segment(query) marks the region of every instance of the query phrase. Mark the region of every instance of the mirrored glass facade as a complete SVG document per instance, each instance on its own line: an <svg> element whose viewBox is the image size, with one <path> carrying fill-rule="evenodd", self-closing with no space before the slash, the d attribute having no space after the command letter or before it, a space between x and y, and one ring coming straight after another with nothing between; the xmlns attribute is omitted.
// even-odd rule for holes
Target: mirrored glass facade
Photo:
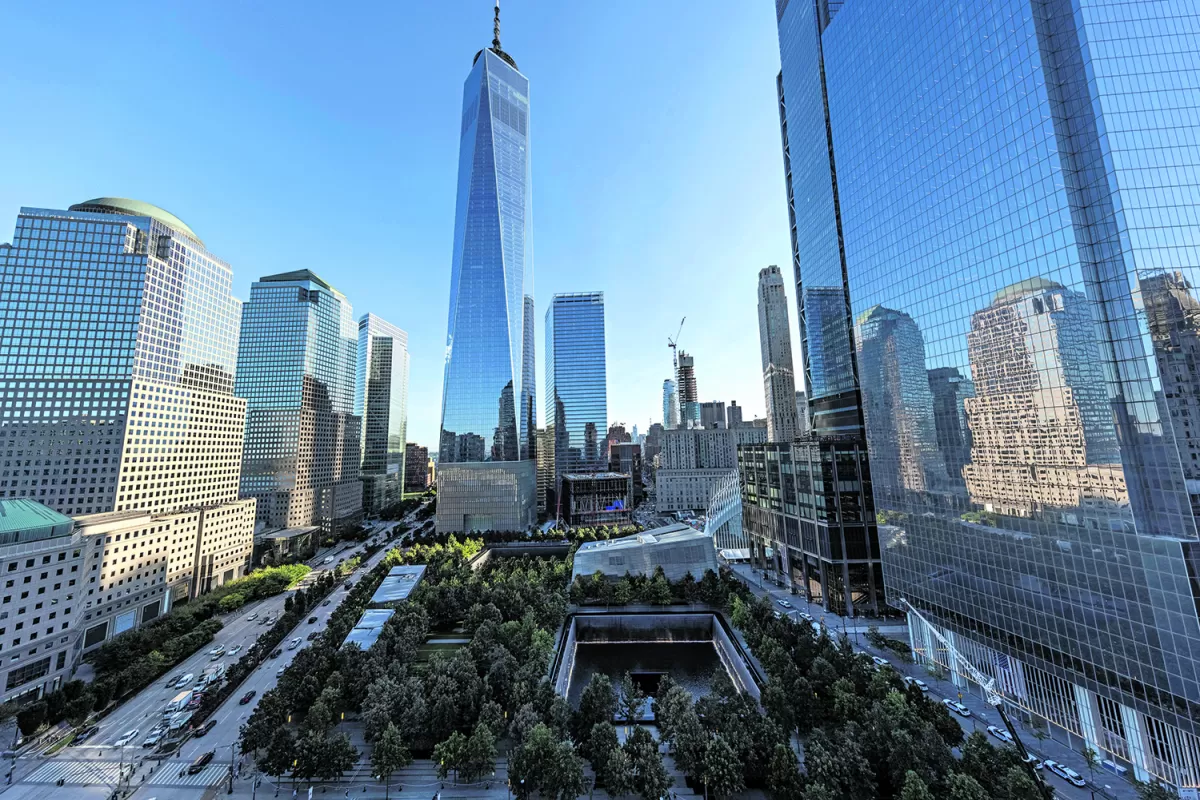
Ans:
<svg viewBox="0 0 1200 800"><path fill-rule="evenodd" d="M354 403L354 413L361 421L360 441L362 450L360 472L363 482L363 505L366 512L373 512L401 500L404 489L406 469L407 399L409 360L406 332L373 314L366 314L359 320L357 361ZM425 465L423 460L419 470L424 473Z"/></svg>
<svg viewBox="0 0 1200 800"><path fill-rule="evenodd" d="M536 435L536 356L535 333L535 309L533 297L529 295L524 295L522 388L521 393L521 438L522 458L528 460L536 460L536 443L534 439Z"/></svg>
<svg viewBox="0 0 1200 800"><path fill-rule="evenodd" d="M601 472L607 468L607 393L603 292L555 294L545 317L546 435L554 441L555 490L560 488L563 474Z"/></svg>
<svg viewBox="0 0 1200 800"><path fill-rule="evenodd" d="M355 378L358 349L358 327L346 297L309 270L302 270L263 277L254 283L243 313L236 392L248 402L241 495L258 499L258 521L274 529L318 525L327 529L358 520L362 507L362 485L359 480L362 422L355 412Z"/></svg>
<svg viewBox="0 0 1200 800"><path fill-rule="evenodd" d="M679 428L679 407L677 387L675 380L668 379L663 382L663 427L668 430Z"/></svg>
<svg viewBox="0 0 1200 800"><path fill-rule="evenodd" d="M947 632L978 669L994 677L1017 712L1048 726L1051 733L1127 765L1139 780L1157 776L1183 787L1200 786L1200 634L1193 413L1200 373L1193 358L1200 256L1200 10L1191 2L1119 3L1112 0L1001 0L985 4L888 2L777 0L782 64L780 87L802 286L843 287L858 324L853 335L879 517L888 597L905 597ZM941 647L914 627L914 652L956 669ZM814 357L807 360L816 426L821 391ZM802 307L810 346L814 329L809 287ZM845 283L836 283L836 245L844 254Z"/></svg>
<svg viewBox="0 0 1200 800"><path fill-rule="evenodd" d="M530 234L529 83L499 46L479 53L464 86L457 193L439 455L439 464L521 460L521 433L528 423L519 420L518 408L527 396L522 385L524 358L525 281L530 254L526 244Z"/></svg>

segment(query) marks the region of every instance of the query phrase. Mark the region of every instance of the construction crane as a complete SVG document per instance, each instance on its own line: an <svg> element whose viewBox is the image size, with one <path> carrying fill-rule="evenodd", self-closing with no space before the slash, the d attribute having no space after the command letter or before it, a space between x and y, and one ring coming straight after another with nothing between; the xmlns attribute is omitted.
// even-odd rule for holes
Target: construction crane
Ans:
<svg viewBox="0 0 1200 800"><path fill-rule="evenodd" d="M668 344L673 353L673 365L676 376L678 372L677 344L683 325L686 320L686 316L681 319L680 325L674 338L668 338Z"/></svg>
<svg viewBox="0 0 1200 800"><path fill-rule="evenodd" d="M1045 800L1053 800L1052 792L1035 770L1030 756L1004 709L1004 699L996 687L995 679L979 671L968 659L961 655L945 636L931 623L905 598L901 597L900 602L907 611L918 619L925 627L951 655L955 664L963 667L970 678L980 685L985 694L986 702L995 708L1009 733L1028 774Z"/></svg>

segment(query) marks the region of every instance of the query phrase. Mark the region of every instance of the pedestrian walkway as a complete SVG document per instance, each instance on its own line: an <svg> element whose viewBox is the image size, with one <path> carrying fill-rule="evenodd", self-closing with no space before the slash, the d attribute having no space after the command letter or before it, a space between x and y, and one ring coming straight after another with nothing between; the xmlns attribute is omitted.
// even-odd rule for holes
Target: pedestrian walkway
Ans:
<svg viewBox="0 0 1200 800"><path fill-rule="evenodd" d="M198 774L190 775L186 772L180 777L178 769L171 769L168 765L161 768L149 779L149 784L153 786L185 786L208 787L227 779L230 767L226 764L208 764Z"/></svg>
<svg viewBox="0 0 1200 800"><path fill-rule="evenodd" d="M116 784L120 773L121 764L117 762L94 760L83 761L77 760L56 760L44 765L22 780L21 783L56 783L61 779L66 784L79 785ZM127 771L132 767L128 764L123 765Z"/></svg>

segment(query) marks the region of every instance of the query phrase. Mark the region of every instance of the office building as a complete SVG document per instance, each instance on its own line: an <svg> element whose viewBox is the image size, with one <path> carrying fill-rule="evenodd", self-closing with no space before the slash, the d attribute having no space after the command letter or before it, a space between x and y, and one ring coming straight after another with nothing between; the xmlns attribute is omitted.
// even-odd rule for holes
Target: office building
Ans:
<svg viewBox="0 0 1200 800"><path fill-rule="evenodd" d="M631 479L631 495L632 507L636 507L643 500L645 495L642 458L642 446L635 442L628 442L614 444L610 449L608 472L628 474Z"/></svg>
<svg viewBox="0 0 1200 800"><path fill-rule="evenodd" d="M535 336L535 307L533 297L528 294L524 296L522 355L521 428L522 459L535 459L536 445L531 438L536 432L536 359Z"/></svg>
<svg viewBox="0 0 1200 800"><path fill-rule="evenodd" d="M795 381L787 300L783 276L778 266L773 265L760 270L758 282L758 322L769 440L775 442L789 442L796 438L798 429L795 399Z"/></svg>
<svg viewBox="0 0 1200 800"><path fill-rule="evenodd" d="M632 520L632 480L630 474L611 472L578 474L568 473L562 476L561 486L562 498L561 505L563 520L567 525L604 526L629 524Z"/></svg>
<svg viewBox="0 0 1200 800"><path fill-rule="evenodd" d="M876 524L870 492L871 480L866 449L853 437L828 437L787 443L769 443L739 447L738 454L743 496L742 522L755 568L768 571L786 586L833 613L846 616L875 615L884 610L884 585Z"/></svg>
<svg viewBox="0 0 1200 800"><path fill-rule="evenodd" d="M603 292L584 292L555 295L546 313L545 327L546 343L545 377L546 381L546 432L553 441L555 470L554 489L559 492L563 474L601 472L607 467L607 392Z"/></svg>
<svg viewBox="0 0 1200 800"><path fill-rule="evenodd" d="M0 414L0 446L19 460L0 468L0 497L32 499L63 515L78 517L87 558L100 558L121 540L121 565L89 562L88 579L79 589L79 621L94 642L167 611L172 603L244 574L251 556L255 503L238 496L246 402L233 394L241 306L232 293L232 269L209 252L196 233L174 215L147 203L119 198L100 198L72 206L69 210L21 208L12 244L0 246L0 385L5 401ZM190 519L184 531L172 534L173 565L167 574L160 536L145 531L176 526L168 519L179 513ZM87 523L102 520L107 534L97 539Z"/></svg>
<svg viewBox="0 0 1200 800"><path fill-rule="evenodd" d="M797 438L807 438L811 430L808 418L808 404L805 392L798 390L795 394L795 402L797 417Z"/></svg>
<svg viewBox="0 0 1200 800"><path fill-rule="evenodd" d="M428 448L413 443L406 443L406 452L404 464L404 492L424 492L431 485Z"/></svg>
<svg viewBox="0 0 1200 800"><path fill-rule="evenodd" d="M401 500L405 481L409 359L406 332L372 314L366 314L359 320L357 362L355 377L354 413L361 421L361 456L360 473L363 484L363 507L365 512L374 513Z"/></svg>
<svg viewBox="0 0 1200 800"><path fill-rule="evenodd" d="M727 422L726 415L726 408L723 401L700 402L700 427L705 428L721 428L726 427Z"/></svg>
<svg viewBox="0 0 1200 800"><path fill-rule="evenodd" d="M680 427L679 422L679 402L676 382L670 378L663 382L663 425L665 429L670 430Z"/></svg>
<svg viewBox="0 0 1200 800"><path fill-rule="evenodd" d="M606 447L610 449L615 444L632 442L633 438L623 423L618 422L609 426L606 436Z"/></svg>
<svg viewBox="0 0 1200 800"><path fill-rule="evenodd" d="M819 371L811 341L818 317L849 319L877 306L905 314L923 341L928 391L895 393L881 380L860 383L866 409L888 406L914 420L931 417L948 479L962 463L948 491L875 491L887 596L920 609L908 618L915 657L945 666L965 693L967 677L921 620L937 626L976 668L995 680L1013 715L1030 720L1078 750L1089 747L1139 780L1162 779L1193 794L1200 785L1200 596L1194 568L1199 546L1193 504L1189 397L1196 373L1186 354L1190 310L1195 304L1198 185L1193 154L1200 146L1194 88L1200 78L1200 13L1191 3L998 2L970 5L935 0L914 14L910 3L777 0L782 66L778 83L801 300L813 427L820 431L834 416L830 376L857 377L857 368ZM874 455L892 445L867 430L876 488L881 475ZM906 386L915 386L915 364L902 365Z"/></svg>
<svg viewBox="0 0 1200 800"><path fill-rule="evenodd" d="M652 475L662 447L665 431L664 427L658 423L652 423L642 445L642 460L645 467Z"/></svg>
<svg viewBox="0 0 1200 800"><path fill-rule="evenodd" d="M743 408L738 405L736 399L730 403L726 410L726 427L730 429L740 427L744 424L742 416Z"/></svg>
<svg viewBox="0 0 1200 800"><path fill-rule="evenodd" d="M677 427L684 428L700 427L700 413L694 362L694 358L683 351L679 351L676 375L676 382L678 394L679 422Z"/></svg>
<svg viewBox="0 0 1200 800"><path fill-rule="evenodd" d="M545 428L538 428L536 432L535 448L536 458L535 462L536 470L536 507L539 517L544 517L556 511L556 493L554 489L554 481L555 469L553 440L548 436Z"/></svg>
<svg viewBox="0 0 1200 800"><path fill-rule="evenodd" d="M744 426L736 429L684 429L663 432L662 448L658 456L659 466L655 473L656 509L657 513L672 513L682 511L702 513L706 510L714 492L731 474L736 476L738 465L738 447L745 445L767 442L767 429Z"/></svg>
<svg viewBox="0 0 1200 800"><path fill-rule="evenodd" d="M258 524L273 530L315 525L328 532L362 519L363 489L360 474L362 419L355 411L356 366L359 354L359 326L354 322L351 304L342 293L308 269L261 277L253 285L243 311L236 388L237 395L248 402L240 494L258 501Z"/></svg>
<svg viewBox="0 0 1200 800"><path fill-rule="evenodd" d="M496 7L492 46L477 53L464 86L440 435L439 442L437 530L451 533L501 523L511 530L523 530L534 521L536 478L529 452L522 453L521 433L528 435L528 419L519 420L518 407L532 402L532 388L524 385L528 354L525 345L532 328L526 317L530 272L531 201L529 147L529 82L500 44L499 11ZM503 508L484 507L471 496L510 504ZM473 481L471 485L452 487L450 481ZM451 495L463 502L444 503Z"/></svg>

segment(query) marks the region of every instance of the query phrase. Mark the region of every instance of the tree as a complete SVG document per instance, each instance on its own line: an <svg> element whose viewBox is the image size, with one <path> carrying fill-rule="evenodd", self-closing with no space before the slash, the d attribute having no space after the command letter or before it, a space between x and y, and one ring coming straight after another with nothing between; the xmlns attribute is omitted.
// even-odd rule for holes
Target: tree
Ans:
<svg viewBox="0 0 1200 800"><path fill-rule="evenodd" d="M1136 789L1140 800L1178 800L1179 795L1174 789L1157 781L1150 783L1145 783L1137 782Z"/></svg>
<svg viewBox="0 0 1200 800"><path fill-rule="evenodd" d="M16 716L18 726L22 735L26 737L30 736L40 728L46 720L47 714L47 704L42 701L37 701L18 712Z"/></svg>
<svg viewBox="0 0 1200 800"><path fill-rule="evenodd" d="M990 800L990 795L973 777L960 773L951 773L946 782L949 800Z"/></svg>
<svg viewBox="0 0 1200 800"><path fill-rule="evenodd" d="M473 782L495 771L496 748L493 735L487 726L480 722L475 728L466 743L463 759L462 770L468 783Z"/></svg>
<svg viewBox="0 0 1200 800"><path fill-rule="evenodd" d="M801 777L795 751L788 744L779 743L773 748L768 770L767 786L771 796L777 800L791 800L797 796L801 783Z"/></svg>
<svg viewBox="0 0 1200 800"><path fill-rule="evenodd" d="M697 780L702 779L705 753L709 736L704 729L694 708L689 708L674 723L675 742L675 762L685 773Z"/></svg>
<svg viewBox="0 0 1200 800"><path fill-rule="evenodd" d="M927 785L915 771L909 770L906 773L902 790L900 796L900 800L935 800Z"/></svg>
<svg viewBox="0 0 1200 800"><path fill-rule="evenodd" d="M580 696L578 708L574 715L572 723L573 732L578 741L589 735L596 723L611 722L615 715L617 703L611 681L607 675L597 672L592 677Z"/></svg>
<svg viewBox="0 0 1200 800"><path fill-rule="evenodd" d="M1081 751L1089 772L1090 779L1094 782L1095 771L1100 765L1100 760L1098 752L1089 745L1085 745Z"/></svg>
<svg viewBox="0 0 1200 800"><path fill-rule="evenodd" d="M458 774L466 758L467 738L461 732L455 731L446 740L436 745L433 752L433 760L437 766L437 773L440 778L445 778L452 770L455 774L455 779L457 783Z"/></svg>
<svg viewBox="0 0 1200 800"><path fill-rule="evenodd" d="M412 757L404 741L395 725L389 723L374 743L371 754L371 761L373 772L378 779L385 781L385 798L390 797L390 778L393 773L409 765L412 761Z"/></svg>
<svg viewBox="0 0 1200 800"><path fill-rule="evenodd" d="M278 779L291 768L296 760L296 742L290 730L282 725L275 728L266 750L265 757L259 763L265 773Z"/></svg>
<svg viewBox="0 0 1200 800"><path fill-rule="evenodd" d="M610 797L621 797L634 791L634 773L633 766L625 750L618 748L612 751L607 761L603 772L606 790Z"/></svg>
<svg viewBox="0 0 1200 800"><path fill-rule="evenodd" d="M718 736L709 740L704 756L703 781L709 790L718 798L724 798L741 791L745 788L742 766L736 753L722 737Z"/></svg>
<svg viewBox="0 0 1200 800"><path fill-rule="evenodd" d="M607 785L606 767L613 751L621 748L615 727L608 721L596 723L593 727L588 737L586 750L594 771L599 778Z"/></svg>
<svg viewBox="0 0 1200 800"><path fill-rule="evenodd" d="M629 672L626 672L620 682L618 704L619 713L626 725L626 729L640 718L642 709L647 699L640 687L632 678Z"/></svg>

